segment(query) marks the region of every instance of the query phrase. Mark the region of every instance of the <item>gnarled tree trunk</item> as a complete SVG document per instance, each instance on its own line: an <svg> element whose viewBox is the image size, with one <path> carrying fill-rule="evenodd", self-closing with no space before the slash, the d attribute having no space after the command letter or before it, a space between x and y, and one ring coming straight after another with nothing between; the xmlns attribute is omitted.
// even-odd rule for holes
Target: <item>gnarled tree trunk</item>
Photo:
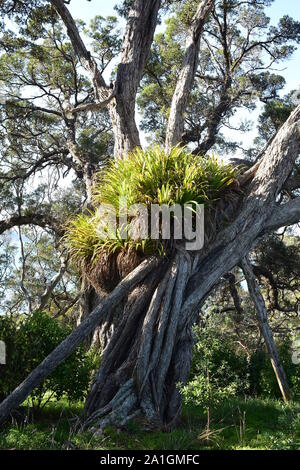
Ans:
<svg viewBox="0 0 300 470"><path fill-rule="evenodd" d="M186 253L177 253L169 262L163 262L157 271L149 274L142 284L135 289L130 296L124 311L123 319L113 335L110 342L103 355L100 368L96 376L85 406L85 427L97 421L100 426L109 423L120 424L132 414L142 411L149 421L162 424L168 424L174 421L179 414L180 404L175 390L178 381L183 378L187 378L190 364L184 367L186 355L181 356L182 363L178 364L178 346L182 340L182 334L180 316L185 290L191 270L191 257ZM130 411L128 407L129 401L131 406ZM107 415L108 406L111 410ZM125 393L123 398L121 390Z"/></svg>
<svg viewBox="0 0 300 470"><path fill-rule="evenodd" d="M120 283L113 291L55 351L49 355L11 395L0 404L0 422L6 418L12 409L21 404L32 391L37 386L81 343L118 304L129 295L122 324L114 334L104 353L103 360L88 398L85 409L87 419L85 425L96 424L101 426L113 422L120 425L141 411L149 418L170 424L180 412L180 398L177 383L186 381L189 370L192 343L190 339L190 329L200 305L220 278L240 262L265 233L300 220L300 197L279 207L276 203L276 197L289 175L300 150L299 128L300 120L300 105L280 130L264 156L248 189L235 221L217 235L215 240L195 255L179 252L166 264L155 259L146 260ZM137 286L142 291L130 293Z"/></svg>

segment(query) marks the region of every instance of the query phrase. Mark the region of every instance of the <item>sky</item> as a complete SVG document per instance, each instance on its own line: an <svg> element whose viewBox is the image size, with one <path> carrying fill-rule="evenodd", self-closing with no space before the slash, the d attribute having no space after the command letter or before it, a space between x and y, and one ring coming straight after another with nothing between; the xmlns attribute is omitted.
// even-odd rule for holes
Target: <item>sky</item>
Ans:
<svg viewBox="0 0 300 470"><path fill-rule="evenodd" d="M107 16L108 15L116 15L114 7L119 1L109 0L93 0L89 1L81 0L72 0L69 8L72 14L76 18L81 19L88 23L90 19L97 15ZM292 57L281 66L276 66L276 72L284 76L287 85L281 94L285 94L294 89L300 88L300 46ZM266 9L266 13L270 18L272 24L276 25L282 16L289 15L300 22L300 0L275 0L271 6ZM233 125L240 120L250 120L254 122L252 130L242 135L226 129L222 132L231 140L242 139L241 142L244 148L249 147L252 143L257 134L255 123L260 112L259 107L255 112L242 111L238 112L232 122ZM144 135L141 135L142 143L146 144L146 139ZM136 120L140 120L139 115Z"/></svg>
<svg viewBox="0 0 300 470"><path fill-rule="evenodd" d="M114 7L119 1L109 0L93 0L89 1L81 0L72 0L70 6L70 10L73 16L87 22L96 15L99 14L103 16L112 15L116 15ZM265 9L273 24L277 24L279 19L284 15L288 15L300 21L300 0L275 0L271 7ZM287 91L298 87L300 83L300 47L298 50L290 60L284 64L284 69L281 73L285 78L287 82Z"/></svg>

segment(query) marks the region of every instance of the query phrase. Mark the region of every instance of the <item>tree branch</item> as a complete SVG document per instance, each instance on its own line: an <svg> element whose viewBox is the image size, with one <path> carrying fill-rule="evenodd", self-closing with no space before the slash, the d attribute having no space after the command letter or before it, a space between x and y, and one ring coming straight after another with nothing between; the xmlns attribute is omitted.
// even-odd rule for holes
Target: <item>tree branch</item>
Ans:
<svg viewBox="0 0 300 470"><path fill-rule="evenodd" d="M276 205L270 217L265 226L265 231L268 232L274 231L282 227L288 226L296 224L300 222L300 196L286 203L281 205Z"/></svg>
<svg viewBox="0 0 300 470"><path fill-rule="evenodd" d="M15 215L1 221L0 222L0 235L6 231L11 229L15 227L19 227L27 225L34 225L38 226L42 228L50 228L59 235L62 235L62 230L59 221L54 218L50 215L46 214L38 214L26 215Z"/></svg>
<svg viewBox="0 0 300 470"><path fill-rule="evenodd" d="M104 79L101 74L95 61L92 57L90 52L87 49L79 33L78 29L74 20L63 0L49 0L54 7L64 23L67 29L68 35L75 51L82 65L90 75L94 86L95 94L97 101L100 97L103 100L107 99L107 94L109 89L106 84Z"/></svg>
<svg viewBox="0 0 300 470"><path fill-rule="evenodd" d="M185 53L183 62L172 101L167 129L166 142L166 150L169 151L172 147L176 145L181 141L184 128L184 115L186 110L188 99L192 89L197 69L201 35L205 24L210 13L214 5L214 0L201 0L198 6L197 11L192 21L192 25L187 37Z"/></svg>
<svg viewBox="0 0 300 470"><path fill-rule="evenodd" d="M250 184L245 200L237 218L232 224L217 235L215 241L203 250L199 257L198 269L190 279L183 311L193 311L210 291L218 280L222 276L239 263L255 245L260 237L268 231L275 229L280 220L281 226L284 215L284 209L279 208L277 214L274 208L276 198L292 170L300 149L300 136L299 132L300 118L300 104L293 112L279 131L269 147L266 151L254 178ZM299 214L299 202L298 197L295 204L292 200L285 222L293 222Z"/></svg>
<svg viewBox="0 0 300 470"><path fill-rule="evenodd" d="M45 290L43 294L41 295L39 303L35 310L42 311L48 303L52 293L62 278L67 268L67 259L63 256L61 256L61 264L60 268L58 272L50 281L47 285Z"/></svg>
<svg viewBox="0 0 300 470"><path fill-rule="evenodd" d="M252 266L248 258L246 257L240 262L247 282L249 293L255 306L256 314L260 330L265 342L271 361L284 401L287 401L291 399L291 394L284 369L281 363L278 352L270 326L265 302L258 283L253 271Z"/></svg>
<svg viewBox="0 0 300 470"><path fill-rule="evenodd" d="M69 109L67 109L67 113L70 113L71 115L75 115L80 113L84 113L92 111L97 111L106 107L111 101L115 96L115 92L113 92L108 98L101 102L97 103L89 103L77 106L77 107Z"/></svg>
<svg viewBox="0 0 300 470"><path fill-rule="evenodd" d="M100 305L96 307L84 321L35 369L31 373L0 405L0 424L4 421L12 410L21 404L34 389L66 359L67 359L86 337L89 336L110 311L115 308L124 297L158 265L158 258L150 258L143 262L125 278L118 285L105 299Z"/></svg>
<svg viewBox="0 0 300 470"><path fill-rule="evenodd" d="M161 4L161 0L134 0L128 16L127 23L122 48L121 61L118 66L115 86L116 94L116 107L111 107L110 112L114 130L115 138L115 144L114 153L116 158L126 156L127 152L132 150L140 145L139 133L135 120L136 94L151 47L157 22L158 12Z"/></svg>

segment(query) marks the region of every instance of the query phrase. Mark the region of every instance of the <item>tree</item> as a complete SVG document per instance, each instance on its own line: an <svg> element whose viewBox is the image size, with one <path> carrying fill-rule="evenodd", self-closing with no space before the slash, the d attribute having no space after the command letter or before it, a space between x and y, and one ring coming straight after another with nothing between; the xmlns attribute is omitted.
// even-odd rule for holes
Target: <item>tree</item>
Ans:
<svg viewBox="0 0 300 470"><path fill-rule="evenodd" d="M300 203L296 188L292 189L293 198L287 199L284 187L295 171L299 154L300 105L287 118L251 168L241 174L235 183L241 191L229 223L221 225L216 233L198 253L175 250L169 258L156 256L148 257L120 282L60 346L56 348L0 406L0 420L4 420L12 408L16 406L83 341L108 314L120 304L124 313L103 353L101 363L86 401L84 426L124 425L132 417L142 413L151 421L170 426L180 417L181 397L178 383L186 383L190 370L192 346L192 328L202 304L223 276L232 270L258 243L261 237L300 220ZM186 39L179 71L168 91L165 119L165 151L182 142L195 144L194 152L205 153L216 143L221 124L240 106L254 106L253 93L260 97L276 97L282 81L274 76L260 74L263 61L262 50L275 63L289 56L299 38L299 23L285 16L277 28L269 26L262 9L271 1L240 2L236 0L204 0L197 2L176 2L171 2L171 8L177 8L177 20ZM134 0L125 4L126 27L113 87L106 85L99 62L85 44L80 29L62 0L37 2L29 7L20 2L3 2L9 14L26 13L31 20L43 11L47 14L40 27L43 34L63 22L71 44L59 46L59 51L72 57L72 63L82 67L89 76L89 82L84 78L85 99L81 100L72 87L60 83L59 94L68 104L67 109L47 83L47 96L52 108L36 109L26 100L25 110L14 102L23 100L14 95L12 106L33 115L29 131L35 128L36 113L42 113L43 119L51 119L46 128L63 124L66 128L65 152L55 150L63 164L71 166L84 181L89 205L93 183L92 156L87 152L82 153L74 135L75 117L108 112L114 141L114 155L116 159L130 158L130 151L141 145L135 118L135 111L138 89L146 67L161 6L168 6L159 0ZM2 228L30 223L49 224L48 219L31 215L27 220L19 210L16 220L2 220ZM193 115L193 122L186 118L196 101L206 105L204 112ZM25 38L5 39L6 48L16 48ZM162 89L160 79L166 71L160 69L154 79ZM149 67L154 69L162 65L154 59ZM36 78L35 67L29 66L29 75ZM39 46L35 63L42 63ZM52 129L47 134L46 142L56 134ZM35 51L35 43L31 36L30 51ZM204 102L207 90L212 90L208 95L210 103ZM70 89L75 96L70 105ZM62 77L60 73L55 78L59 83ZM154 99L151 126L156 104ZM247 30L245 40L240 31ZM8 101L6 111L12 105Z"/></svg>

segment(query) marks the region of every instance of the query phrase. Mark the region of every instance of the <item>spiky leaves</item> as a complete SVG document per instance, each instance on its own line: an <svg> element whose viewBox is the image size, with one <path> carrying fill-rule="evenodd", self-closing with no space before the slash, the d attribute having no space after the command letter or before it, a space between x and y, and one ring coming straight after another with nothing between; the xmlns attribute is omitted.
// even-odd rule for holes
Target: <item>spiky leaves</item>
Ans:
<svg viewBox="0 0 300 470"><path fill-rule="evenodd" d="M148 208L153 204L180 205L198 203L210 207L228 190L234 186L236 170L215 157L203 157L193 154L185 148L175 147L167 154L159 145L146 150L137 149L126 159L114 160L109 163L106 169L99 174L99 180L94 191L94 203L95 207L107 205L113 209L118 219L122 217L124 208L128 209L136 204L142 204ZM104 223L98 212L94 214L80 215L69 223L67 228L66 241L72 255L76 262L83 260L92 264L102 252L113 253L132 249L146 253L160 250L161 246L155 241L150 239L138 240L131 239L128 227L119 227L113 234L108 226L104 227L105 237L99 235L99 225ZM124 228L126 234L124 238Z"/></svg>

